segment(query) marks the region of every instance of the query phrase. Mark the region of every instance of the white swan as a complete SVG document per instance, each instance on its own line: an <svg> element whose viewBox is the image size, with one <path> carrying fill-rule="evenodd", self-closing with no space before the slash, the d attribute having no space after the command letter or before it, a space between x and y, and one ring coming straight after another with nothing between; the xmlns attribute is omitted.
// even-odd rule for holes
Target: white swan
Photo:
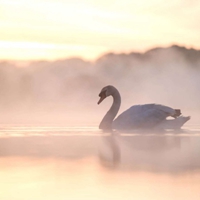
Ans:
<svg viewBox="0 0 200 200"><path fill-rule="evenodd" d="M111 107L102 120L99 126L100 129L105 130L119 129L124 130L138 129L143 128L147 129L152 128L175 129L179 128L186 122L191 118L189 117L180 116L182 112L178 109L174 109L163 105L156 104L152 104L136 105L131 107L118 116L114 121L114 119L118 112L121 104L121 97L119 91L113 86L109 85L109 86L104 87L101 91L99 95L100 99L98 102L99 105L106 97L111 96L113 97L113 103ZM170 120L165 119L170 116L174 118Z"/></svg>

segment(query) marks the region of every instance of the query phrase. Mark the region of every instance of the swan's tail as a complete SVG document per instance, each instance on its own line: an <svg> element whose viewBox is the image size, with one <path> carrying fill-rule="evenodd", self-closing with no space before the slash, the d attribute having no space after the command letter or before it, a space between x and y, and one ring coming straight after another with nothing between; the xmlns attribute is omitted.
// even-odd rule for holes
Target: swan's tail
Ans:
<svg viewBox="0 0 200 200"><path fill-rule="evenodd" d="M170 119L166 120L168 119L165 120L157 126L156 127L156 128L167 129L179 129L189 120L190 120L191 117L190 116L184 117L186 116L182 116L178 117L174 119Z"/></svg>

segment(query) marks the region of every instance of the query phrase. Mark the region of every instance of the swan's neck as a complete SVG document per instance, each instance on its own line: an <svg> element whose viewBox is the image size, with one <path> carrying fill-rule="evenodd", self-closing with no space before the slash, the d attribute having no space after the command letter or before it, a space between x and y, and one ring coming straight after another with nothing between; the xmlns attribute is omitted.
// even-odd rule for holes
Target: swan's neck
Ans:
<svg viewBox="0 0 200 200"><path fill-rule="evenodd" d="M119 110L121 103L121 97L117 89L116 88L113 92L113 94L111 95L113 98L113 102L111 107L102 120L99 126L100 129L107 130L111 130L112 128L112 124L113 120L117 114Z"/></svg>

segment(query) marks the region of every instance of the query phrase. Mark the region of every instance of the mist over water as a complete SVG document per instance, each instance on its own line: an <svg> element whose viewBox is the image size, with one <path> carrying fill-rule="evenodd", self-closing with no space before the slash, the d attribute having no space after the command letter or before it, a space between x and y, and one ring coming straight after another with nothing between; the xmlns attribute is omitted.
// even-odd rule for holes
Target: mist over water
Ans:
<svg viewBox="0 0 200 200"><path fill-rule="evenodd" d="M200 112L200 95L199 91L200 83L200 52L193 49L188 49L174 45L168 48L155 48L143 54L138 53L122 54L106 54L102 56L94 62L86 61L79 58L74 58L49 62L45 61L29 62L25 67L19 63L5 61L0 63L0 110L4 120L12 114L13 121L16 113L18 119L28 119L22 116L27 114L37 119L41 118L45 121L51 119L61 121L63 115L67 123L67 118L74 122L88 119L88 122L93 121L98 122L111 104L111 100L104 101L102 105L98 106L96 104L98 100L98 95L103 86L109 85L113 85L120 91L122 98L122 104L120 112L135 104L154 103L158 103L181 109L184 115L191 115L191 112Z"/></svg>
<svg viewBox="0 0 200 200"><path fill-rule="evenodd" d="M0 63L0 174L1 178L0 185L0 199L7 200L36 199L40 200L47 199L90 199L94 200L105 199L137 199L148 200L152 199L165 200L174 199L187 200L200 198L199 188L200 184L200 161L199 157L200 133L199 115L200 111L199 95L200 79L200 52L193 49L187 49L183 47L173 46L165 49L157 48L142 54L137 53L123 54L105 54L94 62L86 61L79 58L75 58L51 62L43 61L24 63L4 61ZM97 128L99 123L111 104L112 98L106 99L101 105L97 105L99 91L106 85L113 85L120 91L122 98L122 105L120 112L135 104L158 103L181 109L184 116L191 115L192 119L180 130L171 131L151 130L147 132L136 131L132 133L126 132L118 133L102 132Z"/></svg>

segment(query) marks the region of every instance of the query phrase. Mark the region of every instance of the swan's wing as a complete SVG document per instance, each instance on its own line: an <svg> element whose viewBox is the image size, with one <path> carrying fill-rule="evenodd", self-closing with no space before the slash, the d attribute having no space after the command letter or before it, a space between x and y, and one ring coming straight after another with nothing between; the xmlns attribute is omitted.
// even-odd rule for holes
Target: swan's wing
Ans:
<svg viewBox="0 0 200 200"><path fill-rule="evenodd" d="M153 104L154 106L153 105L154 109L156 109L162 111L165 113L166 113L167 117L169 116L173 116L176 112L175 109L174 109L170 107L159 104Z"/></svg>
<svg viewBox="0 0 200 200"><path fill-rule="evenodd" d="M136 105L131 107L125 111L116 118L113 123L113 128L116 129L125 129L144 128L150 128L155 126L164 120L169 116L171 116L175 114L175 110L169 107L157 104L146 104L144 105Z"/></svg>
<svg viewBox="0 0 200 200"><path fill-rule="evenodd" d="M189 119L190 121L190 116L184 117L186 116L180 116L180 117L173 119L168 119L167 121L167 119L158 124L155 128L162 129L180 129Z"/></svg>

